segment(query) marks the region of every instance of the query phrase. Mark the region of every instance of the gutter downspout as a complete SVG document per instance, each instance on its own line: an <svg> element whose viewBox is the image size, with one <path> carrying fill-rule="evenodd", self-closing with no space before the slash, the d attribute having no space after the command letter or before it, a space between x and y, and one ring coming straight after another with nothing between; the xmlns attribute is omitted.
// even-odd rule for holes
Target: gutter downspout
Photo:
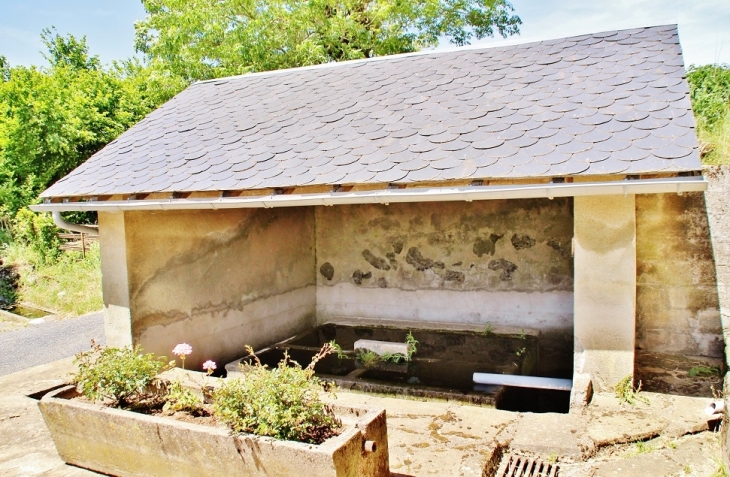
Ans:
<svg viewBox="0 0 730 477"><path fill-rule="evenodd" d="M61 216L61 212L56 210L52 211L53 222L60 228L94 236L98 236L98 230L94 228L72 223L66 222Z"/></svg>

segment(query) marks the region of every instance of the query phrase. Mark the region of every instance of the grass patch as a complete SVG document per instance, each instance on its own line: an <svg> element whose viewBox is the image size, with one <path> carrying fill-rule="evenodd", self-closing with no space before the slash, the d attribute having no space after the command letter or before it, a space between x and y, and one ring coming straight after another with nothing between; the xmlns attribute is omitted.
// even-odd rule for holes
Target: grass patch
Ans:
<svg viewBox="0 0 730 477"><path fill-rule="evenodd" d="M699 140L701 145L702 163L710 165L717 165L730 164L730 114L726 114L725 117L711 128L699 128L698 132Z"/></svg>
<svg viewBox="0 0 730 477"><path fill-rule="evenodd" d="M75 316L100 310L103 306L101 283L101 272L99 246L97 242L93 244L90 252L83 259L80 252L63 252L56 261L48 264L35 255L39 254L31 247L14 242L4 245L0 250L4 263L14 266L19 275L16 293L18 301L59 312L62 316Z"/></svg>
<svg viewBox="0 0 730 477"><path fill-rule="evenodd" d="M728 472L727 468L725 464L721 459L717 458L713 458L712 460L714 461L717 466L716 470L712 473L710 477L728 477Z"/></svg>
<svg viewBox="0 0 730 477"><path fill-rule="evenodd" d="M634 388L633 375L628 375L617 384L614 389L615 391L615 395L620 402L625 402L631 405L635 405L637 400L646 404L650 404L649 400L646 396L640 395L641 389L641 381L639 381L638 386Z"/></svg>
<svg viewBox="0 0 730 477"><path fill-rule="evenodd" d="M638 441L640 442L635 442L627 453L625 457L634 457L654 451L656 448L652 443L644 441Z"/></svg>

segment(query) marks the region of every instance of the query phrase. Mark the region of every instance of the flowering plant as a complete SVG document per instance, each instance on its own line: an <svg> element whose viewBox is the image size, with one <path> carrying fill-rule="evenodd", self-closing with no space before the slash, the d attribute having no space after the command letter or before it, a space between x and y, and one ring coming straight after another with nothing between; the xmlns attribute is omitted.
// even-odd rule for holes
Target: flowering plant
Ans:
<svg viewBox="0 0 730 477"><path fill-rule="evenodd" d="M180 356L182 363L182 368L185 369L185 360L186 356L192 354L192 347L186 343L182 343L175 346L173 350L172 349L173 354Z"/></svg>
<svg viewBox="0 0 730 477"><path fill-rule="evenodd" d="M207 375L211 375L217 367L215 362L211 360L207 360L207 361L203 363L202 368L207 371Z"/></svg>

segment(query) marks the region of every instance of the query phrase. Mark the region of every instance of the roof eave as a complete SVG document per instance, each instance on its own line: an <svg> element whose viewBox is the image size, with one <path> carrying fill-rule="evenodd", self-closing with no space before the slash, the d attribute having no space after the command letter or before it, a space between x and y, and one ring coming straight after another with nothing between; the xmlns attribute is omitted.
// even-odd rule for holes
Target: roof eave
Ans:
<svg viewBox="0 0 730 477"><path fill-rule="evenodd" d="M31 210L38 212L69 211L110 211L165 210L295 207L304 206L325 206L355 204L385 204L405 202L471 201L480 200L542 198L618 195L699 192L707 191L708 183L702 176L689 176L655 179L628 179L619 181L478 186L444 187L401 189L385 189L369 191L336 192L301 194L275 194L260 196L206 198L179 198L143 200L87 201L77 202L45 203L30 206Z"/></svg>

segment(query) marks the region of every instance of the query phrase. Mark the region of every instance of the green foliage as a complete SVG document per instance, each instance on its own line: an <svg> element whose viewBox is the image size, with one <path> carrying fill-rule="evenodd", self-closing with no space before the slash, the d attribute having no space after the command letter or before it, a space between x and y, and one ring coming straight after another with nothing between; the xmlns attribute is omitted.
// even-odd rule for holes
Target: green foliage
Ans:
<svg viewBox="0 0 730 477"><path fill-rule="evenodd" d="M721 368L718 366L703 366L702 365L693 367L688 371L688 375L692 377L706 377L721 376L722 372Z"/></svg>
<svg viewBox="0 0 730 477"><path fill-rule="evenodd" d="M406 337L407 351L406 361L411 361L413 354L415 354L418 348L419 341L415 339L410 330Z"/></svg>
<svg viewBox="0 0 730 477"><path fill-rule="evenodd" d="M17 240L0 248L0 254L5 262L12 265L18 274L17 285L17 293L19 301L27 302L46 309L54 310L63 315L75 316L100 310L103 305L101 285L100 252L98 243L93 243L84 258L80 252L63 252L54 262L44 263L38 252L31 245L23 245Z"/></svg>
<svg viewBox="0 0 730 477"><path fill-rule="evenodd" d="M13 235L15 240L23 245L29 246L36 254L31 255L34 265L40 265L54 262L59 255L59 249L60 241L57 235L59 231L49 214L36 214L25 208L18 211L15 217L13 225Z"/></svg>
<svg viewBox="0 0 730 477"><path fill-rule="evenodd" d="M649 453L657 449L655 447L651 442L643 441L638 441L633 444L625 456L626 457L635 457L644 454Z"/></svg>
<svg viewBox="0 0 730 477"><path fill-rule="evenodd" d="M165 402L162 410L169 412L186 412L192 414L196 414L201 412L203 405L203 400L194 393L185 387L178 381L173 381L167 385L166 393L164 398Z"/></svg>
<svg viewBox="0 0 730 477"><path fill-rule="evenodd" d="M227 379L212 395L214 414L236 432L245 432L288 440L292 440L317 444L334 435L340 424L334 416L329 406L322 402L319 394L323 385L314 375L314 366L316 362L335 350L327 343L306 368L303 368L286 355L276 368L269 370L261 364L251 348L246 348L254 360L254 364L241 364L246 377L238 379Z"/></svg>
<svg viewBox="0 0 730 477"><path fill-rule="evenodd" d="M725 117L730 109L730 65L706 65L702 66L690 66L687 76L689 85L693 111L701 128L711 128Z"/></svg>
<svg viewBox="0 0 730 477"><path fill-rule="evenodd" d="M640 395L641 389L641 383L639 380L638 386L634 389L633 379L632 375L628 375L615 386L615 395L619 400L621 402L625 402L633 406L637 400L649 405L649 400L646 396Z"/></svg>
<svg viewBox="0 0 730 477"><path fill-rule="evenodd" d="M715 471L709 477L728 477L729 474L726 466L723 460L715 457L711 458L717 467Z"/></svg>
<svg viewBox="0 0 730 477"><path fill-rule="evenodd" d="M333 340L331 340L328 345L332 347L334 354L335 352L339 360L347 359L351 358L344 352L339 344L338 344Z"/></svg>
<svg viewBox="0 0 730 477"><path fill-rule="evenodd" d="M223 0L212 2L205 0L142 0L148 16L135 24L137 49L145 54L155 68L191 81L231 75L409 52L436 45L440 39L447 38L456 45L466 45L474 38L490 37L497 33L505 37L519 32L520 18L514 15L512 5L506 0L343 0Z"/></svg>
<svg viewBox="0 0 730 477"><path fill-rule="evenodd" d="M75 38L72 34L65 37L60 36L54 27L42 29L41 38L48 51L48 54L44 54L44 58L54 67L66 66L73 69L86 70L98 70L101 66L98 56L90 56L85 36L80 39Z"/></svg>
<svg viewBox="0 0 730 477"><path fill-rule="evenodd" d="M73 382L87 398L96 401L108 401L114 406L123 407L136 404L141 400L150 397L150 388L159 372L174 367L174 363L165 364L165 357L158 357L151 353L141 355L141 350L138 346L121 348L105 348L92 341L91 350L77 354L74 363L78 366L78 371L73 377Z"/></svg>
<svg viewBox="0 0 730 477"><path fill-rule="evenodd" d="M705 164L730 164L730 66L725 65L690 66L687 76L694 114L697 121L698 133L701 145L700 153Z"/></svg>
<svg viewBox="0 0 730 477"><path fill-rule="evenodd" d="M723 119L718 122L710 129L699 127L698 134L701 146L701 154L703 163L708 164L730 164L730 113L727 113Z"/></svg>
<svg viewBox="0 0 730 477"><path fill-rule="evenodd" d="M411 362L413 354L415 354L418 348L419 343L410 331L406 337L407 350L407 354L399 353L392 353L386 352L379 354L373 351L365 349L357 349L356 358L358 362L367 368L375 367L379 362L399 364L403 362Z"/></svg>
<svg viewBox="0 0 730 477"><path fill-rule="evenodd" d="M52 30L43 30L42 39L48 49L46 57L50 64L47 68L29 67L10 67L2 58L0 92L0 214L12 217L23 207L36 202L40 192L65 175L185 86L183 81L142 66L136 61L119 62L106 69L102 68L97 57L90 55L85 38L78 39L72 35L62 36Z"/></svg>
<svg viewBox="0 0 730 477"><path fill-rule="evenodd" d="M369 350L363 349L358 349L356 357L357 361L362 364L365 368L369 368L374 367L377 363L381 361L381 357L379 354Z"/></svg>
<svg viewBox="0 0 730 477"><path fill-rule="evenodd" d="M0 263L0 309L10 309L18 302L17 287L18 275L13 266L4 266Z"/></svg>

